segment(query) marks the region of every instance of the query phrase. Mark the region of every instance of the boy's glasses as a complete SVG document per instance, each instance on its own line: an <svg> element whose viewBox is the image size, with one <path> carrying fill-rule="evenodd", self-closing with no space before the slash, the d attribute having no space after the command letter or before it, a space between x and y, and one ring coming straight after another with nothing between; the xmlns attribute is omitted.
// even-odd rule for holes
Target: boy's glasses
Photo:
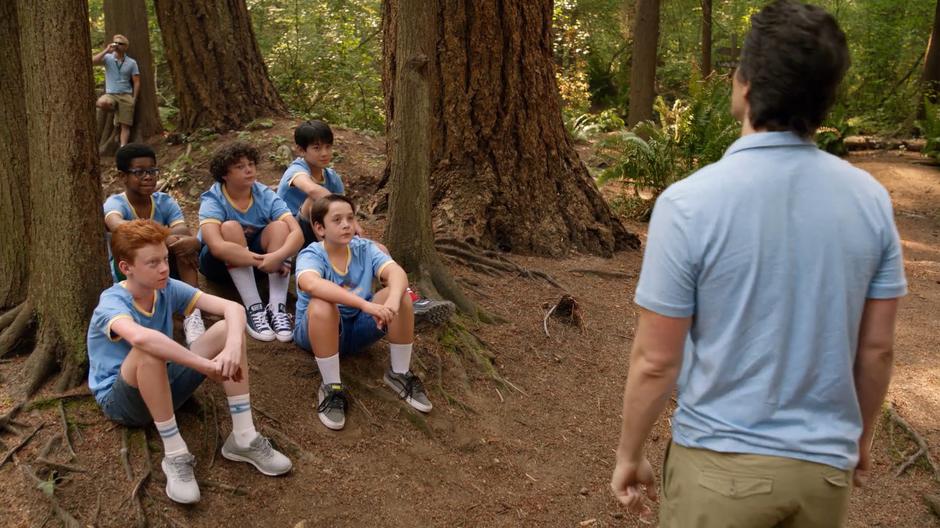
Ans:
<svg viewBox="0 0 940 528"><path fill-rule="evenodd" d="M134 176L138 178L145 176L144 175L156 177L160 175L160 169L156 168L144 169L136 168L134 169L130 169L126 171L129 174Z"/></svg>

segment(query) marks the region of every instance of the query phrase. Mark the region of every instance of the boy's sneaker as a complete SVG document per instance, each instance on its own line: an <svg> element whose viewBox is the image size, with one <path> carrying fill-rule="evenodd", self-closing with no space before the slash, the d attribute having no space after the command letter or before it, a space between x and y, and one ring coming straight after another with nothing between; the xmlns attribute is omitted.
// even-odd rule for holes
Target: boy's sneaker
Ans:
<svg viewBox="0 0 940 528"><path fill-rule="evenodd" d="M195 458L188 452L182 454L163 458L161 466L166 478L166 493L169 498L177 503L190 504L198 502L201 496L198 484L195 478L193 469L195 464Z"/></svg>
<svg viewBox="0 0 940 528"><path fill-rule="evenodd" d="M345 393L345 387L341 384L321 384L318 393L318 405L317 410L320 421L327 427L334 430L339 430L343 428L345 424L345 413L348 403Z"/></svg>
<svg viewBox="0 0 940 528"><path fill-rule="evenodd" d="M279 304L277 312L273 311L270 306L267 309L267 317L271 327L278 341L283 342L288 342L292 341L293 335L293 315L288 313L284 304Z"/></svg>
<svg viewBox="0 0 940 528"><path fill-rule="evenodd" d="M454 303L444 300L436 300L424 298L413 301L413 309L416 322L424 321L434 325L441 325L450 319L453 315L455 311L455 307Z"/></svg>
<svg viewBox="0 0 940 528"><path fill-rule="evenodd" d="M234 436L231 432L221 450L222 456L233 461L246 462L251 464L264 475L273 476L281 475L288 472L292 469L292 463L286 456L274 449L269 440L259 434L247 448L242 448L236 442Z"/></svg>
<svg viewBox="0 0 940 528"><path fill-rule="evenodd" d="M267 311L261 303L257 303L246 308L247 318L247 322L246 329L249 335L255 339L261 341L269 342L274 340L276 336L274 331L269 325L267 318Z"/></svg>
<svg viewBox="0 0 940 528"><path fill-rule="evenodd" d="M432 405L427 396L422 383L420 379L410 371L404 374L397 374L390 369L385 372L384 378L384 382L396 392L400 398L404 399L409 405L418 410L426 413L432 410Z"/></svg>
<svg viewBox="0 0 940 528"><path fill-rule="evenodd" d="M189 346L205 333L206 329L203 321L199 313L195 313L183 319L183 327L187 346Z"/></svg>

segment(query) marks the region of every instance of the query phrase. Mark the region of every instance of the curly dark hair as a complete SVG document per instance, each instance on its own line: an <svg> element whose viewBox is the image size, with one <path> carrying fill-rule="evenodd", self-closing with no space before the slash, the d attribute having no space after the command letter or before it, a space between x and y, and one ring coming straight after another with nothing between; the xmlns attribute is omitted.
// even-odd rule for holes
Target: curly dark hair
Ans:
<svg viewBox="0 0 940 528"><path fill-rule="evenodd" d="M209 171L212 176L216 181L221 182L231 166L237 164L241 159L246 158L258 165L260 158L259 151L253 146L247 143L238 141L222 146L215 151L210 161Z"/></svg>
<svg viewBox="0 0 940 528"><path fill-rule="evenodd" d="M807 138L820 126L835 100L838 87L850 64L850 59L845 36L834 17L821 8L792 0L776 0L751 17L751 28L745 39L737 72L739 79L750 84L747 100L750 106L749 117L754 128L779 131L788 130Z"/></svg>

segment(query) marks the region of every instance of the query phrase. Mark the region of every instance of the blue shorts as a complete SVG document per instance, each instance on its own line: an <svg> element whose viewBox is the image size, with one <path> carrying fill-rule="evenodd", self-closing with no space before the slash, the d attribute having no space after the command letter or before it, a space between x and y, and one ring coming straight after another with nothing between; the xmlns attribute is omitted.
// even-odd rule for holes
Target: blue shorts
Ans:
<svg viewBox="0 0 940 528"><path fill-rule="evenodd" d="M358 311L355 315L347 316L340 315L339 330L339 355L344 356L353 355L362 351L386 335L385 331L378 327L372 317L364 312ZM302 317L297 318L293 332L293 342L308 352L312 352L308 334L307 316L305 312Z"/></svg>
<svg viewBox="0 0 940 528"><path fill-rule="evenodd" d="M231 277L229 273L227 264L213 256L207 244L203 243L199 256L199 270L205 277L214 282L221 283L231 283ZM249 251L260 254L267 253L261 245L261 232L259 231L252 237L247 240ZM261 276L258 271L255 267L256 277Z"/></svg>
<svg viewBox="0 0 940 528"><path fill-rule="evenodd" d="M111 388L101 399L99 403L106 417L113 421L132 427L142 427L154 421L138 389L129 385L119 373ZM205 379L204 375L188 367L173 363L167 363L167 373L171 392L174 411L186 402Z"/></svg>

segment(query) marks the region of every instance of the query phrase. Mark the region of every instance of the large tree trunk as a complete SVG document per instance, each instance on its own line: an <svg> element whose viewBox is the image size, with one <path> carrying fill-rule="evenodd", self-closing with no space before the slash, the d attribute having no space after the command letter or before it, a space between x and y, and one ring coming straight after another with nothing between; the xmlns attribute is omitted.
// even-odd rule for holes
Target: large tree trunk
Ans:
<svg viewBox="0 0 940 528"><path fill-rule="evenodd" d="M429 94L429 163L433 227L438 231L448 230L458 238L492 248L559 256L573 249L605 255L626 247L638 247L637 238L628 233L603 200L564 129L551 52L552 0L426 0L430 14L425 31L436 45L429 51L426 72ZM398 0L385 1L384 32L384 77L387 123L396 123L398 108L394 86L398 64L397 32L402 20ZM390 166L395 167L397 152L390 150Z"/></svg>
<svg viewBox="0 0 940 528"><path fill-rule="evenodd" d="M653 118L653 104L655 97L655 81L659 30L660 0L637 0L636 13L633 29L633 45L630 84L630 93L629 110L627 122L628 126L632 126L642 121L649 120Z"/></svg>
<svg viewBox="0 0 940 528"><path fill-rule="evenodd" d="M185 131L206 128L222 131L239 128L258 117L285 114L287 109L270 80L255 38L245 0L208 0L197 2L178 0L154 0L155 7L163 38L165 54L173 80L179 108L179 129Z"/></svg>
<svg viewBox="0 0 940 528"><path fill-rule="evenodd" d="M935 15L932 32L927 47L923 77L925 94L931 102L936 102L938 98L938 91L940 91L940 0L938 0L935 10Z"/></svg>
<svg viewBox="0 0 940 528"><path fill-rule="evenodd" d="M131 141L141 141L163 131L158 110L154 64L150 41L147 10L144 0L105 0L103 6L105 18L105 32L108 39L118 32L128 37L130 44L126 53L137 61L140 71L140 91L135 106L135 117L131 137Z"/></svg>
<svg viewBox="0 0 940 528"><path fill-rule="evenodd" d="M103 219L100 213L101 193L96 144L94 136L93 84L89 54L90 42L86 1L65 10L54 0L17 0L16 5L20 46L7 40L16 36L3 32L3 50L21 48L22 86L26 117L25 131L29 151L38 154L29 157L28 172L17 176L29 181L27 236L17 247L28 254L28 298L19 309L20 313L0 334L0 357L24 338L26 326L17 323L33 316L37 322L35 348L25 365L23 391L31 394L57 365L62 371L57 388L63 389L82 382L87 361L85 337L89 317L100 292L108 283ZM5 278L14 274L15 270L2 269L0 275ZM54 133L50 133L50 123L54 123Z"/></svg>
<svg viewBox="0 0 940 528"><path fill-rule="evenodd" d="M712 0L701 0L702 12L702 29L701 52L701 69L702 77L705 78L711 74L712 70Z"/></svg>

